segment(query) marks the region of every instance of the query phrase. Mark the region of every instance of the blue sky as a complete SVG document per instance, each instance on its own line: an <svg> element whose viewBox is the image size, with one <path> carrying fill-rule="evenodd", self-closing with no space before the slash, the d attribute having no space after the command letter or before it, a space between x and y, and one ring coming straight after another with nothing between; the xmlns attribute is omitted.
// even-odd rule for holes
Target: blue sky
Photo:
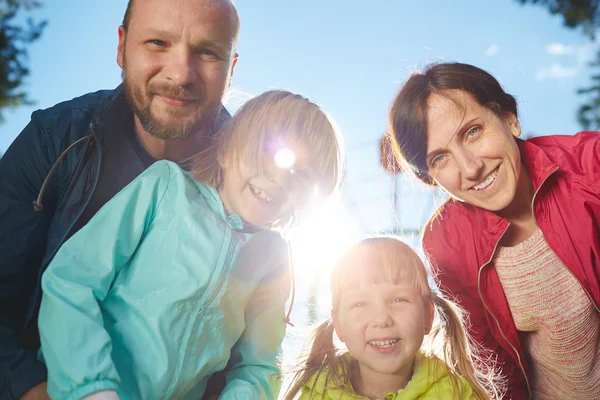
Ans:
<svg viewBox="0 0 600 400"><path fill-rule="evenodd" d="M408 75L428 62L445 60L468 62L486 69L499 78L509 92L517 96L521 109L521 122L525 131L540 134L564 133L571 134L579 130L574 114L580 100L574 91L587 83L588 71L586 65L595 48L581 33L563 28L560 18L551 16L543 7L521 6L514 0L463 0L455 2L428 0L413 1L387 0L356 1L310 0L240 0L236 2L242 23L239 47L240 58L227 104L233 111L245 98L271 88L283 88L299 92L320 103L332 114L344 131L348 152L347 179L342 198L362 230L371 231L392 227L390 178L378 167L377 140L386 128L387 110L399 85ZM49 19L49 24L41 39L30 48L31 73L26 88L37 103L34 107L22 107L5 113L6 123L0 126L0 151L4 151L27 123L33 110L43 108L90 91L116 87L120 82L120 71L116 63L117 28L121 21L126 4L125 0L82 1L78 0L49 1L33 16ZM421 203L421 187L409 180L401 184L403 198L409 203ZM404 225L417 228L424 216L407 206L400 215Z"/></svg>

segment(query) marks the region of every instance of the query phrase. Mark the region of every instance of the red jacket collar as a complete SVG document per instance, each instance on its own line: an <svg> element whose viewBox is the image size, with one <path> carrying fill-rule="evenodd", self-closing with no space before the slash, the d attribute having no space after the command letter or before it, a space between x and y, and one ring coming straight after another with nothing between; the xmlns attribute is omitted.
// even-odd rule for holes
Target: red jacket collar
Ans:
<svg viewBox="0 0 600 400"><path fill-rule="evenodd" d="M558 166L557 164L550 160L546 153L542 149L531 142L519 139L516 140L521 154L521 158L532 181L534 192L536 192L542 184L555 170Z"/></svg>

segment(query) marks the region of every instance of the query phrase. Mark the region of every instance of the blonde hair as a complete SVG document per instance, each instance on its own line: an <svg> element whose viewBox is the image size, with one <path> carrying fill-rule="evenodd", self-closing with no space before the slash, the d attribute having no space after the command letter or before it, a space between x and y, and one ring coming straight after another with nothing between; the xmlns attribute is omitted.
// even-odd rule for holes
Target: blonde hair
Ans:
<svg viewBox="0 0 600 400"><path fill-rule="evenodd" d="M223 127L215 136L213 143L205 150L193 158L192 174L196 179L216 188L223 182L223 167L229 161L245 161L262 171L262 157L269 144L281 142L286 143L302 143L309 153L309 163L313 172L311 178L317 183L320 195L325 199L336 190L341 182L343 166L343 139L338 127L331 117L319 106L300 95L281 90L270 90L249 100L237 111L231 120L224 123Z"/></svg>
<svg viewBox="0 0 600 400"><path fill-rule="evenodd" d="M337 262L334 267L331 280L332 312L336 313L345 276L359 277L371 283L388 282L411 282L413 288L421 295L425 305L432 305L437 313L438 321L431 330L427 341L420 349L426 356L438 358L446 364L454 391L453 398L462 398L462 388L460 377L464 378L471 386L474 398L480 399L501 398L504 390L502 380L496 371L490 357L485 357L483 352L470 339L464 327L463 313L457 305L431 292L428 280L428 273L420 257L410 246L397 238L389 236L367 238L352 246ZM317 380L321 373L327 373L326 379L336 387L345 390L351 391L350 376L348 372L352 370L348 357L342 357L343 353L337 349L333 342L334 325L330 317L315 329L307 344L309 351L302 367L296 372L285 399L290 400L304 387L314 375ZM365 266L358 266L353 271L348 271L349 266L357 264L349 261L356 255L353 253L365 245L375 250L382 261Z"/></svg>

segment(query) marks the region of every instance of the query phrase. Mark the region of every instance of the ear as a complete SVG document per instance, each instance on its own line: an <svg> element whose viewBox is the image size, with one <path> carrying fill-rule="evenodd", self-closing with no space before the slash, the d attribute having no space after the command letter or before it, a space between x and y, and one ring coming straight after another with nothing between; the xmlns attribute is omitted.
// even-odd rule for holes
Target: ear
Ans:
<svg viewBox="0 0 600 400"><path fill-rule="evenodd" d="M124 50L125 44L126 34L125 30L123 26L119 26L118 31L118 46L117 51L118 49L117 58L117 62L120 68L124 70Z"/></svg>
<svg viewBox="0 0 600 400"><path fill-rule="evenodd" d="M434 304L430 301L426 306L424 319L425 327L425 334L429 334L432 328L434 318L435 310Z"/></svg>
<svg viewBox="0 0 600 400"><path fill-rule="evenodd" d="M334 330L337 336L340 340L340 341L345 342L344 340L344 336L342 331L341 326L339 323L339 320L335 312L332 312L331 318L334 326Z"/></svg>
<svg viewBox="0 0 600 400"><path fill-rule="evenodd" d="M222 170L228 169L232 167L234 163L237 158L237 154L233 151L228 149L232 146L224 145L226 146L218 146L217 160Z"/></svg>
<svg viewBox="0 0 600 400"><path fill-rule="evenodd" d="M233 57L229 73L228 86L227 84L228 89L231 85L231 78L232 78L234 74L234 70L237 64L239 58L239 54L236 52Z"/></svg>
<svg viewBox="0 0 600 400"><path fill-rule="evenodd" d="M504 120L507 124L511 132L514 137L519 137L521 134L521 130L519 122L517 117L514 113L510 112L505 114Z"/></svg>

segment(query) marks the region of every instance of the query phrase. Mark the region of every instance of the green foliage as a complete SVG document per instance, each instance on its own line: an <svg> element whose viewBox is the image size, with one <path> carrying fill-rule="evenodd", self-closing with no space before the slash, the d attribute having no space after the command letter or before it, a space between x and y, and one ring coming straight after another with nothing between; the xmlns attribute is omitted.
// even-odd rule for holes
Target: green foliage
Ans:
<svg viewBox="0 0 600 400"><path fill-rule="evenodd" d="M2 109L32 103L27 94L21 87L29 71L27 64L27 46L38 39L48 21L35 22L29 17L26 26L21 26L15 22L15 18L20 11L26 12L42 6L40 2L35 0L0 0L0 124L3 120Z"/></svg>
<svg viewBox="0 0 600 400"><path fill-rule="evenodd" d="M546 7L551 14L563 16L563 24L567 27L576 29L581 28L583 33L592 40L595 40L597 31L600 26L600 0L516 0L523 4L532 4ZM579 108L577 112L577 118L583 129L589 129L600 130L600 73L593 73L590 79L590 87L578 89L577 93L584 96L586 100ZM592 70L598 71L600 68L600 49L596 54L596 59L589 64Z"/></svg>
<svg viewBox="0 0 600 400"><path fill-rule="evenodd" d="M546 7L551 14L562 16L564 25L570 28L582 28L583 32L592 39L595 38L596 31L600 23L600 13L598 8L600 1L596 0L517 0L522 4L532 4Z"/></svg>
<svg viewBox="0 0 600 400"><path fill-rule="evenodd" d="M600 129L600 74L596 73L590 77L590 87L580 89L576 92L587 97L588 101L580 106L577 113L578 120L582 127L587 130L591 129L596 130ZM589 64L591 68L597 71L600 67L600 49L596 54L596 59Z"/></svg>

